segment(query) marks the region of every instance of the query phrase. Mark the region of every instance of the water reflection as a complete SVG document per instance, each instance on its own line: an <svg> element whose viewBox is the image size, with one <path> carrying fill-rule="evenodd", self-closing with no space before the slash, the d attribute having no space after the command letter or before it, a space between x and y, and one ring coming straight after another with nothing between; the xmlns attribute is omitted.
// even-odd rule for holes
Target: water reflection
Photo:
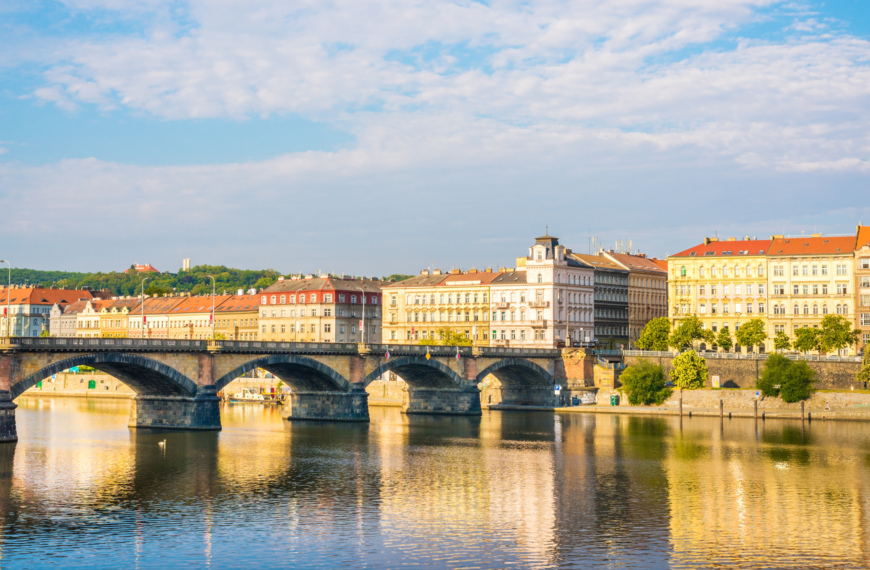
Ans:
<svg viewBox="0 0 870 570"><path fill-rule="evenodd" d="M586 568L593 567L664 568L731 568L867 567L868 543L867 467L870 426L864 424L732 421L606 415L486 412L480 418L404 416L395 408L371 408L372 424L282 421L279 410L252 405L226 405L222 433L128 430L129 402L46 398L21 400L18 412L20 443L0 447L0 563L5 566L124 567L148 568L186 565L228 567L263 565L306 567Z"/></svg>

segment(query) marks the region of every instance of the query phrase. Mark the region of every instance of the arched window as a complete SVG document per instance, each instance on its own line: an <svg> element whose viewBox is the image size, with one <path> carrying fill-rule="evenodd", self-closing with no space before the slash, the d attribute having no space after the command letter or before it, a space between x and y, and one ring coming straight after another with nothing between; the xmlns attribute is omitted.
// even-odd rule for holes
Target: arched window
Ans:
<svg viewBox="0 0 870 570"><path fill-rule="evenodd" d="M680 270L680 275L683 277L687 276L686 275L686 267L684 266L682 266Z"/></svg>
<svg viewBox="0 0 870 570"><path fill-rule="evenodd" d="M823 305L822 308L822 313L823 315L827 315L828 314L828 310L827 305Z"/></svg>
<svg viewBox="0 0 870 570"><path fill-rule="evenodd" d="M799 313L799 307L796 303L793 307L793 313L794 315L798 315Z"/></svg>
<svg viewBox="0 0 870 570"><path fill-rule="evenodd" d="M699 275L700 277L704 277L705 275L705 269L703 266L699 268Z"/></svg>
<svg viewBox="0 0 870 570"><path fill-rule="evenodd" d="M807 304L806 303L803 307L803 313L804 315L808 315L809 313L809 308Z"/></svg>
<svg viewBox="0 0 870 570"><path fill-rule="evenodd" d="M818 315L819 314L819 310L817 305L813 305L813 313L814 315Z"/></svg>
<svg viewBox="0 0 870 570"><path fill-rule="evenodd" d="M286 295L282 295L281 298L280 302L283 304L286 303Z"/></svg>
<svg viewBox="0 0 870 570"><path fill-rule="evenodd" d="M849 313L849 308L847 304L844 304L843 307L843 313L844 315L848 315Z"/></svg>
<svg viewBox="0 0 870 570"><path fill-rule="evenodd" d="M262 296L261 299L261 304L267 304L267 296Z"/></svg>
<svg viewBox="0 0 870 570"><path fill-rule="evenodd" d="M540 272L537 276L537 281L538 283L542 283L542 275Z"/></svg>
<svg viewBox="0 0 870 570"><path fill-rule="evenodd" d="M759 264L757 270L758 276L760 277L764 275L764 266L761 264Z"/></svg>
<svg viewBox="0 0 870 570"><path fill-rule="evenodd" d="M277 296L273 295L271 297L271 303L274 304L277 302Z"/></svg>
<svg viewBox="0 0 870 570"><path fill-rule="evenodd" d="M842 307L839 303L836 307L836 314L842 314L841 311L842 311Z"/></svg>

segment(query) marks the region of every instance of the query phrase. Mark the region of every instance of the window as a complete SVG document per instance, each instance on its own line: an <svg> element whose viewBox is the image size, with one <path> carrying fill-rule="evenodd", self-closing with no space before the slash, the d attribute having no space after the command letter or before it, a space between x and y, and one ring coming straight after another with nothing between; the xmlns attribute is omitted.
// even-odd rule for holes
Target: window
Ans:
<svg viewBox="0 0 870 570"><path fill-rule="evenodd" d="M734 287L734 291L735 295L741 295L741 285L737 284Z"/></svg>
<svg viewBox="0 0 870 570"><path fill-rule="evenodd" d="M798 315L799 313L799 307L796 303L793 307L793 313L794 315Z"/></svg>
<svg viewBox="0 0 870 570"><path fill-rule="evenodd" d="M262 325L262 332L265 333L266 333L266 325Z"/></svg>
<svg viewBox="0 0 870 570"><path fill-rule="evenodd" d="M809 292L809 286L806 284L805 283L802 287L802 291L804 295L807 295Z"/></svg>
<svg viewBox="0 0 870 570"><path fill-rule="evenodd" d="M847 265L843 264L842 265L838 264L836 267L837 275L846 275L848 274Z"/></svg>
<svg viewBox="0 0 870 570"><path fill-rule="evenodd" d="M870 295L866 295L862 294L861 296L860 294L860 306L866 306L864 307L870 306Z"/></svg>
<svg viewBox="0 0 870 570"><path fill-rule="evenodd" d="M705 269L704 267L700 267L699 270L699 275L700 277L704 277L705 275Z"/></svg>
<svg viewBox="0 0 870 570"><path fill-rule="evenodd" d="M798 293L799 295L799 285L797 284L793 284L793 294L797 295Z"/></svg>
<svg viewBox="0 0 870 570"><path fill-rule="evenodd" d="M331 294L325 294L324 297L324 302L327 303L331 303L333 299L333 295Z"/></svg>
<svg viewBox="0 0 870 570"><path fill-rule="evenodd" d="M261 304L267 304L267 296L262 296L261 299Z"/></svg>
<svg viewBox="0 0 870 570"><path fill-rule="evenodd" d="M699 313L702 314L706 314L706 304L704 303L700 303L699 306Z"/></svg>
<svg viewBox="0 0 870 570"><path fill-rule="evenodd" d="M823 315L827 315L828 314L828 310L827 305L823 305L822 308L822 313Z"/></svg>
<svg viewBox="0 0 870 570"><path fill-rule="evenodd" d="M822 271L822 275L828 275L828 266L826 265L822 265L821 267Z"/></svg>
<svg viewBox="0 0 870 570"><path fill-rule="evenodd" d="M813 284L813 293L814 295L818 295L819 293L819 288L818 284Z"/></svg>
<svg viewBox="0 0 870 570"><path fill-rule="evenodd" d="M861 326L870 326L870 313L862 313L860 316L860 322ZM867 341L867 336L869 335L864 334L865 340L864 338L866 344Z"/></svg>
<svg viewBox="0 0 870 570"><path fill-rule="evenodd" d="M712 296L716 296L717 294L717 289L716 285L711 285L711 294Z"/></svg>
<svg viewBox="0 0 870 570"><path fill-rule="evenodd" d="M746 307L746 313L748 314L752 314L753 312L753 303L751 302L747 302Z"/></svg>
<svg viewBox="0 0 870 570"><path fill-rule="evenodd" d="M870 269L870 258L864 257L866 258L860 258L859 263L859 268L862 269Z"/></svg>
<svg viewBox="0 0 870 570"><path fill-rule="evenodd" d="M837 294L847 294L847 285L845 284L837 284Z"/></svg>
<svg viewBox="0 0 870 570"><path fill-rule="evenodd" d="M325 323L324 326L324 332L327 333L331 333L331 323Z"/></svg>
<svg viewBox="0 0 870 570"><path fill-rule="evenodd" d="M803 307L803 313L804 315L808 315L809 313L809 309L808 305L805 304Z"/></svg>
<svg viewBox="0 0 870 570"><path fill-rule="evenodd" d="M686 277L686 267L684 266L682 266L680 270L680 276L682 277Z"/></svg>
<svg viewBox="0 0 870 570"><path fill-rule="evenodd" d="M798 276L799 274L799 268L796 264L794 267L793 265L793 274L794 276Z"/></svg>
<svg viewBox="0 0 870 570"><path fill-rule="evenodd" d="M760 277L764 276L764 266L760 264L757 269L757 273L759 277Z"/></svg>
<svg viewBox="0 0 870 570"><path fill-rule="evenodd" d="M705 287L704 285L700 285L698 291L699 296L705 295Z"/></svg>
<svg viewBox="0 0 870 570"><path fill-rule="evenodd" d="M730 310L730 304L726 302L722 304L722 313L725 314L729 314Z"/></svg>
<svg viewBox="0 0 870 570"><path fill-rule="evenodd" d="M802 275L806 276L809 275L809 267L806 265L805 264L802 268Z"/></svg>
<svg viewBox="0 0 870 570"><path fill-rule="evenodd" d="M542 274L539 273L537 276L537 281L538 283L542 283Z"/></svg>
<svg viewBox="0 0 870 570"><path fill-rule="evenodd" d="M332 316L332 309L328 308L324 309L324 315L325 317L329 317Z"/></svg>
<svg viewBox="0 0 870 570"><path fill-rule="evenodd" d="M711 314L717 314L717 304L715 303L711 303L710 307L711 309Z"/></svg>

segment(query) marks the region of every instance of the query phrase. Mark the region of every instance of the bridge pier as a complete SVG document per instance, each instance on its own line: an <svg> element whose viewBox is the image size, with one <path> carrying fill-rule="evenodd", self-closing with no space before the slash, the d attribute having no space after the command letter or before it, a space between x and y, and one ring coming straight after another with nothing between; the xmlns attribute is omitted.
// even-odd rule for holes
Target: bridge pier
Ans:
<svg viewBox="0 0 870 570"><path fill-rule="evenodd" d="M349 392L319 392L315 391L309 392L294 391L289 394L285 402L282 417L289 420L353 421L366 422L370 421L368 409L368 393L363 390L354 389Z"/></svg>
<svg viewBox="0 0 870 570"><path fill-rule="evenodd" d="M18 406L13 402L10 390L0 390L0 443L13 443L18 441L16 420L15 415L15 410Z"/></svg>
<svg viewBox="0 0 870 570"><path fill-rule="evenodd" d="M221 399L213 394L203 394L195 397L138 395L133 398L129 423L129 427L195 430L221 430L221 425L219 404Z"/></svg>
<svg viewBox="0 0 870 570"><path fill-rule="evenodd" d="M500 389L501 395L500 405L515 405L536 406L553 407L557 405L557 399L553 387L535 385L531 386L505 385L503 384Z"/></svg>
<svg viewBox="0 0 870 570"><path fill-rule="evenodd" d="M476 416L482 415L480 397L480 390L475 386L464 387L460 389L438 388L414 388L406 386L403 393L402 411L407 414L469 415Z"/></svg>

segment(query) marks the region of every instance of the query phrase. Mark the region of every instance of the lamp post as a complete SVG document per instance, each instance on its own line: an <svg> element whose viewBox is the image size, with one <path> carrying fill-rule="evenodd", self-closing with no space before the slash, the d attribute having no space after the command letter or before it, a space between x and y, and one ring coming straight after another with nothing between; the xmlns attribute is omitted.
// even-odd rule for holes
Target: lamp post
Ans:
<svg viewBox="0 0 870 570"><path fill-rule="evenodd" d="M365 307L366 303L365 290L361 288L360 291L362 295L362 300L361 298L362 306L362 311L361 340L362 344L365 344L366 335L365 326Z"/></svg>
<svg viewBox="0 0 870 570"><path fill-rule="evenodd" d="M215 332L215 328L216 324L215 319L215 298L216 284L215 279L212 275L207 275L207 277L211 278L213 284L212 303L212 313L211 317L212 323L212 341L216 341Z"/></svg>
<svg viewBox="0 0 870 570"><path fill-rule="evenodd" d="M150 278L146 277L141 280L141 299L142 307L141 305L142 321L142 327L141 338L144 339L145 337L145 327L146 323L145 316L145 310L144 283Z"/></svg>
<svg viewBox="0 0 870 570"><path fill-rule="evenodd" d="M7 263L9 271L8 285L6 293L7 300L6 321L7 337L12 337L11 328L10 299L11 295L11 263L6 260L0 260L0 263Z"/></svg>

